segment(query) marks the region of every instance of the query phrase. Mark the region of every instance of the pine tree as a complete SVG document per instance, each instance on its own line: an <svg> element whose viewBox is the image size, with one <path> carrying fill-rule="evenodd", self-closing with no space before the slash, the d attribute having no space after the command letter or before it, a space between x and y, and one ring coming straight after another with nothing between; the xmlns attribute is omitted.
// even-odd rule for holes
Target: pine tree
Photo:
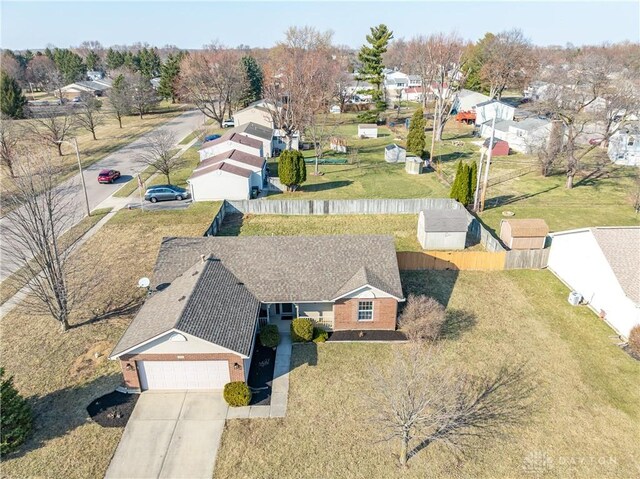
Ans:
<svg viewBox="0 0 640 479"><path fill-rule="evenodd" d="M415 112L412 117L407 138L407 150L418 156L423 157L425 147L426 146L425 129L426 123L423 114L422 107L419 107Z"/></svg>
<svg viewBox="0 0 640 479"><path fill-rule="evenodd" d="M454 180L451 186L450 194L450 198L458 200L460 191L460 182L462 181L463 171L463 166L462 161L459 161L457 166L456 173Z"/></svg>
<svg viewBox="0 0 640 479"><path fill-rule="evenodd" d="M246 89L241 99L241 103L243 107L249 106L247 105L262 98L263 78L263 73L260 66L252 56L244 56L242 59L242 64L244 68L248 84Z"/></svg>
<svg viewBox="0 0 640 479"><path fill-rule="evenodd" d="M299 185L306 181L306 166L304 162L304 158L301 152L296 150L285 150L280 156L278 162L278 175L281 183L287 187L287 191L295 191Z"/></svg>
<svg viewBox="0 0 640 479"><path fill-rule="evenodd" d="M85 59L85 62L88 70L93 70L91 71L97 70L99 69L101 60L99 55L95 52L94 51L90 51L87 55Z"/></svg>
<svg viewBox="0 0 640 479"><path fill-rule="evenodd" d="M60 49L56 48L53 53L53 60L62 76L64 84L72 83L81 79L86 75L86 66L80 56L68 49Z"/></svg>
<svg viewBox="0 0 640 479"><path fill-rule="evenodd" d="M22 118L24 117L24 112L23 108L27 101L20 87L15 79L2 72L0 75L0 110L3 114L15 119Z"/></svg>
<svg viewBox="0 0 640 479"><path fill-rule="evenodd" d="M124 65L124 55L120 52L109 48L106 55L106 65L109 70L112 71L119 68Z"/></svg>
<svg viewBox="0 0 640 479"><path fill-rule="evenodd" d="M148 78L152 78L156 77L160 74L161 66L161 61L156 48L149 49L144 46L134 57L134 63L136 66L138 71L144 76Z"/></svg>
<svg viewBox="0 0 640 479"><path fill-rule="evenodd" d="M477 164L474 160L470 165L469 182L469 194L467 200L467 204L472 204L474 201L477 184Z"/></svg>
<svg viewBox="0 0 640 479"><path fill-rule="evenodd" d="M460 189L459 194L457 200L464 205L466 205L470 202L468 201L470 189L470 173L471 173L469 165L465 164L464 163L462 171L462 177L460 183Z"/></svg>
<svg viewBox="0 0 640 479"><path fill-rule="evenodd" d="M169 54L166 61L161 67L160 82L158 89L158 93L165 99L171 99L172 103L175 103L177 96L177 80L180 73L180 64L183 56L181 52L175 55Z"/></svg>
<svg viewBox="0 0 640 479"><path fill-rule="evenodd" d="M18 393L13 384L13 377L5 378L4 368L0 368L0 403L2 407L0 409L0 455L4 455L14 450L24 442L32 430L33 420L32 411L26 400Z"/></svg>
<svg viewBox="0 0 640 479"><path fill-rule="evenodd" d="M384 70L383 56L391 39L393 39L393 33L385 24L381 24L370 28L371 33L366 36L367 44L363 45L358 54L358 59L362 65L357 78L360 81L367 81L375 87L372 97L376 104L382 101L383 95L381 87L384 80L383 68Z"/></svg>

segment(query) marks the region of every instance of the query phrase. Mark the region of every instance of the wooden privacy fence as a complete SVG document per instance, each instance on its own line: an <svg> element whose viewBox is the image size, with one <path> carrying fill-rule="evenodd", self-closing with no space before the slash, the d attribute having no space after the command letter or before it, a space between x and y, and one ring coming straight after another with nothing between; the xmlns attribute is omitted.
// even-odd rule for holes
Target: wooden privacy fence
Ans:
<svg viewBox="0 0 640 479"><path fill-rule="evenodd" d="M461 251L426 251L424 252L398 252L397 257L400 270L461 270L494 271L505 269L505 252Z"/></svg>

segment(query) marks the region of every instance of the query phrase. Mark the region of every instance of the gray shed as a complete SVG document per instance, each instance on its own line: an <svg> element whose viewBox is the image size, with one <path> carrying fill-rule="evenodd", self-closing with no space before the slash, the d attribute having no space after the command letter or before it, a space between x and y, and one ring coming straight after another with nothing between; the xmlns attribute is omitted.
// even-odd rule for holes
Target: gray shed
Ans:
<svg viewBox="0 0 640 479"><path fill-rule="evenodd" d="M417 237L423 249L434 250L463 250L465 247L468 224L468 217L465 209L462 208L458 209L431 209L423 210L419 213Z"/></svg>
<svg viewBox="0 0 640 479"><path fill-rule="evenodd" d="M410 156L406 158L405 167L405 171L410 174L421 174L423 171L423 161L421 158L414 156Z"/></svg>
<svg viewBox="0 0 640 479"><path fill-rule="evenodd" d="M400 163L405 162L406 158L406 149L394 143L386 146L384 156L385 154L385 161L389 163Z"/></svg>

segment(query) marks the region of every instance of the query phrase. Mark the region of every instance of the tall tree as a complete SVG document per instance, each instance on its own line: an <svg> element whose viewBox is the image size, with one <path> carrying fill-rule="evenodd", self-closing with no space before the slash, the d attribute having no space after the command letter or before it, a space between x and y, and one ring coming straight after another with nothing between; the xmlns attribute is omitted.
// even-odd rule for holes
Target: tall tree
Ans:
<svg viewBox="0 0 640 479"><path fill-rule="evenodd" d="M474 202L475 194L477 187L477 182L478 176L477 178L478 169L476 161L472 161L469 166L469 175L468 192L466 204L471 204Z"/></svg>
<svg viewBox="0 0 640 479"><path fill-rule="evenodd" d="M2 114L14 119L23 118L24 116L24 106L27 101L17 81L3 72L0 72L0 110Z"/></svg>
<svg viewBox="0 0 640 479"><path fill-rule="evenodd" d="M100 70L101 66L101 58L94 50L88 52L85 58L85 62L88 70L96 71L94 70Z"/></svg>
<svg viewBox="0 0 640 479"><path fill-rule="evenodd" d="M161 67L161 61L156 48L149 48L143 47L134 57L134 62L139 72L144 76L150 79L160 75Z"/></svg>
<svg viewBox="0 0 640 479"><path fill-rule="evenodd" d="M124 74L118 74L112 83L112 87L108 92L108 96L110 107L110 112L115 116L119 123L119 127L122 128L122 119L132 111L132 100L130 87Z"/></svg>
<svg viewBox="0 0 640 479"><path fill-rule="evenodd" d="M461 202L462 194L462 184L466 179L464 173L464 166L462 161L459 161L456 170L455 178L451 185L450 194L450 198L455 200Z"/></svg>
<svg viewBox="0 0 640 479"><path fill-rule="evenodd" d="M97 140L96 134L96 130L98 126L104 123L104 117L102 111L102 102L91 93L87 92L82 92L79 99L81 100L74 110L75 112L75 120L78 126L88 131L92 134L93 140Z"/></svg>
<svg viewBox="0 0 640 479"><path fill-rule="evenodd" d="M170 53L161 68L160 79L160 83L158 89L158 93L165 99L171 99L171 103L175 103L178 93L178 79L180 72L180 65L183 55L179 52L175 54Z"/></svg>
<svg viewBox="0 0 640 479"><path fill-rule="evenodd" d="M143 163L154 168L157 171L165 176L168 184L171 184L171 174L183 165L183 159L176 154L175 148L177 141L176 135L171 131L164 129L156 129L150 136L148 144L140 158Z"/></svg>
<svg viewBox="0 0 640 479"><path fill-rule="evenodd" d="M130 101L131 110L139 115L140 119L143 119L144 115L150 112L153 107L158 103L158 98L155 91L152 86L149 78L141 73L139 72L125 74L126 80L125 84L128 90Z"/></svg>
<svg viewBox="0 0 640 479"><path fill-rule="evenodd" d="M4 456L9 453L17 449L27 438L31 432L33 425L33 417L31 409L27 401L19 394L14 385L12 376L6 377L4 368L0 367L0 402L3 406L0 409L0 454Z"/></svg>
<svg viewBox="0 0 640 479"><path fill-rule="evenodd" d="M241 106L245 107L254 102L262 98L263 78L263 73L262 69L254 57L247 55L241 59L247 81L246 88L242 95L240 102Z"/></svg>
<svg viewBox="0 0 640 479"><path fill-rule="evenodd" d="M3 115L0 119L0 164L8 170L11 177L15 177L14 166L19 138L19 135L16 126L16 122L12 119Z"/></svg>
<svg viewBox="0 0 640 479"><path fill-rule="evenodd" d="M41 55L35 57L29 64L27 68L26 75L27 81L31 83L35 88L52 93L60 98L61 94L60 90L64 85L63 78L58 69L54 61L45 55Z"/></svg>
<svg viewBox="0 0 640 479"><path fill-rule="evenodd" d="M407 138L407 150L421 157L423 156L426 144L425 131L425 121L423 111L421 107L418 107L412 117Z"/></svg>
<svg viewBox="0 0 640 479"><path fill-rule="evenodd" d="M474 44L469 44L466 48L463 55L463 72L465 76L465 84L466 88L488 94L489 90L488 86L482 76L482 68L487 61L489 46L494 42L496 37L493 33L486 33L484 37Z"/></svg>
<svg viewBox="0 0 640 479"><path fill-rule="evenodd" d="M382 87L384 80L383 68L384 70L383 55L386 53L388 45L393 36L393 32L384 24L369 28L371 33L366 36L367 44L363 45L358 54L358 59L362 65L357 78L362 81L366 81L372 84L375 88L373 96L374 101L378 102L382 101L383 97Z"/></svg>
<svg viewBox="0 0 640 479"><path fill-rule="evenodd" d="M10 50L5 50L2 54L0 61L0 67L1 71L18 82L19 83L23 82L25 78L25 70L16 57Z"/></svg>
<svg viewBox="0 0 640 479"><path fill-rule="evenodd" d="M86 73L86 66L84 63L82 58L77 54L68 49L60 49L56 48L53 53L53 60L61 74L64 83L67 84L83 79Z"/></svg>
<svg viewBox="0 0 640 479"><path fill-rule="evenodd" d="M285 150L280 156L278 160L278 170L279 180L287 187L287 191L295 191L300 185L306 181L306 166L304 162L304 158L301 152L296 150Z"/></svg>
<svg viewBox="0 0 640 479"><path fill-rule="evenodd" d="M62 149L62 142L65 140L73 125L73 118L71 112L66 109L59 113L53 110L47 110L32 118L28 122L27 127L35 138L39 138L43 141L51 146L56 148L59 156L63 156Z"/></svg>
<svg viewBox="0 0 640 479"><path fill-rule="evenodd" d="M111 71L116 70L124 65L125 61L123 53L119 51L112 48L109 48L106 55L106 65L108 70Z"/></svg>

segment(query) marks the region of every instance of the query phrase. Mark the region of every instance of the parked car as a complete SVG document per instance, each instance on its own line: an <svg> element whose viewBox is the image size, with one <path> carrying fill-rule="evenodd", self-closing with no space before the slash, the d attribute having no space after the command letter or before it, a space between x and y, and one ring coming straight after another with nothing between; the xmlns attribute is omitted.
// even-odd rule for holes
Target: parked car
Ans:
<svg viewBox="0 0 640 479"><path fill-rule="evenodd" d="M234 120L232 119L227 119L223 121L222 126L224 128L231 128L235 126Z"/></svg>
<svg viewBox="0 0 640 479"><path fill-rule="evenodd" d="M98 182L102 184L110 184L119 178L120 178L121 174L118 170L108 169L104 169L99 172L98 177Z"/></svg>
<svg viewBox="0 0 640 479"><path fill-rule="evenodd" d="M221 137L221 135L217 134L212 134L204 137L203 142L206 142L215 140Z"/></svg>
<svg viewBox="0 0 640 479"><path fill-rule="evenodd" d="M603 139L596 138L592 138L589 140L589 144L593 146L596 146L602 143Z"/></svg>
<svg viewBox="0 0 640 479"><path fill-rule="evenodd" d="M189 192L183 188L171 185L158 185L148 189L145 194L144 199L153 203L158 201L173 200L178 200L178 201L189 198L190 196Z"/></svg>

